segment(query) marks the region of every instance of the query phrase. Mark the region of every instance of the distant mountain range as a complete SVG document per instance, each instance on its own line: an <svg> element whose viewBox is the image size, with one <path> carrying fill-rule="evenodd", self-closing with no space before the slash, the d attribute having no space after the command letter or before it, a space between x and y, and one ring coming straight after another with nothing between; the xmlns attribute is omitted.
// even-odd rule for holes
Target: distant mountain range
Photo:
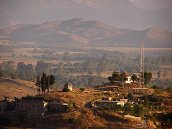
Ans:
<svg viewBox="0 0 172 129"><path fill-rule="evenodd" d="M129 0L28 0L0 0L0 18L1 20L0 24L0 28L5 26L12 25L20 23L33 24L42 23L46 21L57 20L62 20L74 18L85 18L85 19L102 21L107 24L121 28L136 29L144 29L152 27L158 27L167 29L172 31L172 11L165 9L158 9L154 10L148 9L144 9L140 8L134 4ZM156 6L156 3L153 4Z"/></svg>
<svg viewBox="0 0 172 129"><path fill-rule="evenodd" d="M33 24L21 24L2 29L0 29L0 34L1 38L3 36L7 37L12 41L24 41L40 43L44 44L59 45L70 45L84 46L82 45L89 46L124 46L137 47L139 46L141 41L144 41L146 47L172 47L172 33L169 31L163 29L157 28L151 28L143 30L139 30L121 29L113 27L99 21L94 21L82 19L68 19L70 20L60 21L52 21L41 24L31 25Z"/></svg>

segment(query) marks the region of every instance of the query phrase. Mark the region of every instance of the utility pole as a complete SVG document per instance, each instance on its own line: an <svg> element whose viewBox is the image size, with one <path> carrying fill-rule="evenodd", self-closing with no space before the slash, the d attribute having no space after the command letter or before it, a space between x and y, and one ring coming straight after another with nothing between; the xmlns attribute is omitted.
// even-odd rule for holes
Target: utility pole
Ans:
<svg viewBox="0 0 172 129"><path fill-rule="evenodd" d="M141 41L140 54L140 79L139 84L140 82L140 89L142 86L142 80L144 83L144 42Z"/></svg>

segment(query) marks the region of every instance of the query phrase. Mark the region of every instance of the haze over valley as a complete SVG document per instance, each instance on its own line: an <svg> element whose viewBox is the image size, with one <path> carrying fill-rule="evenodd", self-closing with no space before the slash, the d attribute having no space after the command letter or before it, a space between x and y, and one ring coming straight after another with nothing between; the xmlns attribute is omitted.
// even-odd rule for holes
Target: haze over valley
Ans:
<svg viewBox="0 0 172 129"><path fill-rule="evenodd" d="M49 128L53 129L60 128L79 128L124 129L141 129L172 128L172 25L172 0L0 0L0 128L12 129L27 128L33 129L37 128L42 129Z"/></svg>

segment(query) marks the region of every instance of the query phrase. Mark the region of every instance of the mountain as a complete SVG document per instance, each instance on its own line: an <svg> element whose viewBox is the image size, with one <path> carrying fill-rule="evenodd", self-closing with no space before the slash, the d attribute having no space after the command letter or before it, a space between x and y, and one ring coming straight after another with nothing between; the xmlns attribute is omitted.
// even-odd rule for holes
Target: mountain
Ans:
<svg viewBox="0 0 172 129"><path fill-rule="evenodd" d="M131 44L129 45L134 45L140 43L142 41L144 41L146 47L172 47L171 40L172 42L172 33L169 31L159 28L148 28L150 29L143 30L137 31L139 30L132 30L127 33L123 36L117 39L117 42L127 42L127 41Z"/></svg>
<svg viewBox="0 0 172 129"><path fill-rule="evenodd" d="M76 19L68 19L70 20L58 21L52 21L41 24L26 24L13 26L6 28L0 30L0 36L4 36L9 37L10 40L16 42L14 41L20 42L24 41L40 43L45 44L49 44L57 46L60 45L64 46L64 47L69 45L80 46L86 45L87 46L123 46L127 45L133 47L138 47L140 43L140 41L144 41L146 47L172 47L171 40L172 42L172 33L169 31L159 28L151 28L143 30L120 29L106 24L102 22L94 20Z"/></svg>
<svg viewBox="0 0 172 129"><path fill-rule="evenodd" d="M0 0L0 17L1 21L0 24L0 28L6 26L13 25L18 23L31 24L38 24L42 23L46 21L56 20L60 20L60 21L73 18L83 18L92 20L93 19L97 20L102 21L110 25L120 27L118 28L141 29L145 29L151 27L160 27L172 30L172 23L169 21L172 21L172 11L161 9L152 10L150 9L144 9L140 8L132 3L131 1L127 0L35 0L12 0L14 1L8 0ZM156 2L155 5L156 7Z"/></svg>

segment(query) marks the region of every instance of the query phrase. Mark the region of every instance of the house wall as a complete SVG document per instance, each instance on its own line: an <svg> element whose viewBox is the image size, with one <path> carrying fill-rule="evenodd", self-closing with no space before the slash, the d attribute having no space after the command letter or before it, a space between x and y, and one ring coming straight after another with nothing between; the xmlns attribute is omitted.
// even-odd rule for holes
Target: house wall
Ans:
<svg viewBox="0 0 172 129"><path fill-rule="evenodd" d="M73 88L72 84L67 84L65 85L64 86L65 89L69 89L71 92Z"/></svg>
<svg viewBox="0 0 172 129"><path fill-rule="evenodd" d="M125 102L123 101L96 101L94 104L95 106L100 107L115 107L117 105L124 106Z"/></svg>
<svg viewBox="0 0 172 129"><path fill-rule="evenodd" d="M127 79L125 82L125 83L130 84L132 82L131 77L126 77Z"/></svg>
<svg viewBox="0 0 172 129"><path fill-rule="evenodd" d="M7 102L0 102L0 114L3 114L7 107Z"/></svg>
<svg viewBox="0 0 172 129"><path fill-rule="evenodd" d="M16 102L15 111L20 112L24 112L29 114L30 115L43 115L46 109L46 107L43 102L39 102L33 101L35 102Z"/></svg>

